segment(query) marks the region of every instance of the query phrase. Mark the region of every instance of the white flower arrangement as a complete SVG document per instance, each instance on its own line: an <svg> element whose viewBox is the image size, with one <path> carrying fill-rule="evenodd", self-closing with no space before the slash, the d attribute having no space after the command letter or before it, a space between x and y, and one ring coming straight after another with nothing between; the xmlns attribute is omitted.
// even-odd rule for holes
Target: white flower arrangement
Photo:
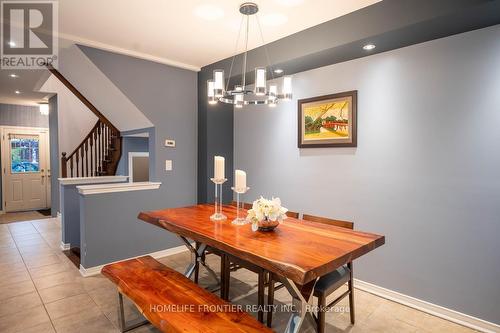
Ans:
<svg viewBox="0 0 500 333"><path fill-rule="evenodd" d="M287 213L288 209L281 206L281 199L273 197L271 201L262 197L254 202L252 208L248 210L248 214L246 218L252 225L252 230L254 231L258 230L259 224L264 224L263 221L267 221L270 223L264 223L272 226L276 226L280 223L287 218L286 211Z"/></svg>

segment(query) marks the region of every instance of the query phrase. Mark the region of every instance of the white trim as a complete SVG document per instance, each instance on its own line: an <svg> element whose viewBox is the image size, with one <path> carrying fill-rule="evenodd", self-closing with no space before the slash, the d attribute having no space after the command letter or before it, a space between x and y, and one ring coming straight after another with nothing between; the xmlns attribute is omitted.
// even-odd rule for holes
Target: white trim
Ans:
<svg viewBox="0 0 500 333"><path fill-rule="evenodd" d="M101 270L105 265L115 263L121 261L132 259L144 256L143 254L139 256L131 257L101 265L88 268L86 268L81 265L79 270L81 275L84 277L94 276L100 274ZM183 245L175 247L155 252L148 254L144 254L151 256L156 259L165 257L188 251L188 249Z"/></svg>
<svg viewBox="0 0 500 333"><path fill-rule="evenodd" d="M150 61L176 67L198 72L202 69L200 67L185 63L141 52L131 50L107 44L64 33L59 33L59 37L72 41L78 44L116 53L133 57Z"/></svg>
<svg viewBox="0 0 500 333"><path fill-rule="evenodd" d="M80 186L77 187L79 194L84 195L98 194L107 193L122 192L144 190L148 190L157 189L161 186L161 182L137 182L135 183L127 183L105 184Z"/></svg>
<svg viewBox="0 0 500 333"><path fill-rule="evenodd" d="M133 157L149 157L149 152L129 152L128 155L128 168L129 178L129 182L133 183L133 165L132 160L133 162Z"/></svg>
<svg viewBox="0 0 500 333"><path fill-rule="evenodd" d="M444 319L485 333L496 333L500 332L500 325L490 322L462 313L412 297L381 287L354 278L354 286L358 289L407 306L418 310Z"/></svg>
<svg viewBox="0 0 500 333"><path fill-rule="evenodd" d="M62 178L58 178L59 184L62 185L86 184L105 183L126 182L129 176L125 176L119 175L117 176L108 176L88 177L84 177Z"/></svg>
<svg viewBox="0 0 500 333"><path fill-rule="evenodd" d="M6 208L6 193L5 186L7 173L6 175L7 166L10 162L10 158L8 155L9 150L8 145L5 139L6 134L10 131L33 132L37 132L41 137L40 142L45 142L47 149L45 159L45 165L43 166L44 172L40 170L40 174L44 173L43 177L47 176L45 181L46 199L45 201L47 206L50 200L50 193L46 193L50 185L49 175L48 171L50 167L50 155L49 128L20 126L2 125L0 128L0 154L1 158L0 165L1 190L1 196L3 201L1 202L2 212L5 213L9 211ZM51 207L38 207L40 208L29 209L29 210L46 209ZM17 211L16 209L11 211Z"/></svg>
<svg viewBox="0 0 500 333"><path fill-rule="evenodd" d="M70 243L65 243L62 241L61 240L60 248L62 251L69 250L70 248Z"/></svg>

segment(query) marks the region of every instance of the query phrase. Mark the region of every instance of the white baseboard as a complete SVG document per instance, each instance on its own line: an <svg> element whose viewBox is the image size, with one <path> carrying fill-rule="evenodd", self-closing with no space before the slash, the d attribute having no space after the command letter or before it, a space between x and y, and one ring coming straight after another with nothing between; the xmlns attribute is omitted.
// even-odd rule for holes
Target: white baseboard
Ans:
<svg viewBox="0 0 500 333"><path fill-rule="evenodd" d="M64 250L68 250L70 249L70 245L69 243L65 243L61 241L60 248L60 249L64 251Z"/></svg>
<svg viewBox="0 0 500 333"><path fill-rule="evenodd" d="M156 259L180 253L189 250L183 245L176 247L147 254L144 254L151 256ZM107 264L105 264L93 267L86 268L81 265L79 270L81 275L84 277L94 276L100 274L101 270ZM143 255L119 260L122 261L135 258L145 256ZM110 262L110 264L115 262Z"/></svg>
<svg viewBox="0 0 500 333"><path fill-rule="evenodd" d="M354 284L356 288L381 297L418 310L444 319L485 333L496 333L500 332L500 325L493 323L474 317L437 305L381 287L359 280L355 279Z"/></svg>

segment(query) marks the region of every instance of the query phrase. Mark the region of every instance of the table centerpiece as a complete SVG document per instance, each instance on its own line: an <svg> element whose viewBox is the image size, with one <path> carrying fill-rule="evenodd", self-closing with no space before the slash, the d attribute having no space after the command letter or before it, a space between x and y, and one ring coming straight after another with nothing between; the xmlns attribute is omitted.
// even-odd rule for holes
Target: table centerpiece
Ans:
<svg viewBox="0 0 500 333"><path fill-rule="evenodd" d="M275 229L283 220L287 218L286 213L289 210L286 208L281 206L281 200L278 198L266 199L261 196L259 199L254 201L252 207L248 212L246 219L252 224L252 231L271 231Z"/></svg>

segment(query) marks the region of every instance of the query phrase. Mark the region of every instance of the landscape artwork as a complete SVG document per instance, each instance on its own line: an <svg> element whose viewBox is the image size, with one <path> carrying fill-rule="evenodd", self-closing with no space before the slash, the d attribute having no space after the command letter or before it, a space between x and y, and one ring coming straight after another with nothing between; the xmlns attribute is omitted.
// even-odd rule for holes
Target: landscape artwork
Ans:
<svg viewBox="0 0 500 333"><path fill-rule="evenodd" d="M298 127L298 148L319 147L355 147L357 144L356 118L357 120L357 91L350 91L341 93L298 100L298 107L299 122Z"/></svg>

